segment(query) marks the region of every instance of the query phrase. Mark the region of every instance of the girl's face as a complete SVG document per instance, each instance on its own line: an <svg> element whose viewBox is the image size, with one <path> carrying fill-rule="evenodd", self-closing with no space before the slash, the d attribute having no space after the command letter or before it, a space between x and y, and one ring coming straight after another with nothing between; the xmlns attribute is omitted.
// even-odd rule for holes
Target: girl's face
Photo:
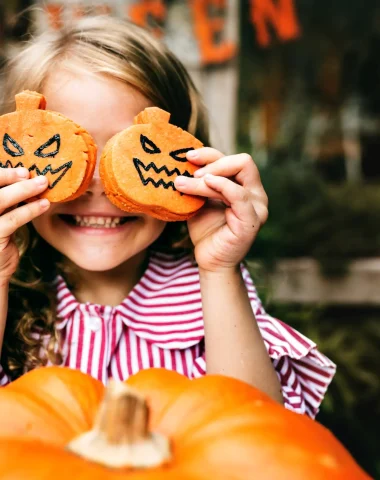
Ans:
<svg viewBox="0 0 380 480"><path fill-rule="evenodd" d="M98 162L92 182L86 193L71 202L52 204L48 211L33 221L34 228L48 243L82 269L90 271L107 271L119 266L141 253L160 236L165 226L164 222L143 214L124 212L112 204L105 195L98 171L100 155L107 141L114 135L132 124L135 116L145 108L152 105L150 101L134 88L108 76L83 73L74 73L64 70L58 70L49 77L43 92L47 100L47 108L61 113L86 129L93 137L98 147Z"/></svg>

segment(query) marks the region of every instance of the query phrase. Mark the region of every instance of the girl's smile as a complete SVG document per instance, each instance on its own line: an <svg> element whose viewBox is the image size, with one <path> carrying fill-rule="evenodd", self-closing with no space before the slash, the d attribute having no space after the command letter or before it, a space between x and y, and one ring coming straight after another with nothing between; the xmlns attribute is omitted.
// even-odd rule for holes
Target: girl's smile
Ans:
<svg viewBox="0 0 380 480"><path fill-rule="evenodd" d="M84 212L86 213L64 214L58 214L59 219L66 223L71 228L79 234L96 235L104 235L115 234L128 228L130 224L138 221L139 217L138 215L128 214L121 216L111 216L101 212Z"/></svg>

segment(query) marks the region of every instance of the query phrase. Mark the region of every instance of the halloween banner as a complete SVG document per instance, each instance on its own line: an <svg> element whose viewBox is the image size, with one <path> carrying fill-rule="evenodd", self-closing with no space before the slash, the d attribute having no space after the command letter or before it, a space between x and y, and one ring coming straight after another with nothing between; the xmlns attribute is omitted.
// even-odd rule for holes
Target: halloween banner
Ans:
<svg viewBox="0 0 380 480"><path fill-rule="evenodd" d="M226 23L229 13L229 0L172 0L168 2L164 0L77 0L73 1L55 0L39 0L42 11L38 14L37 25L42 29L48 26L59 29L65 21L81 17L88 14L110 14L128 18L140 25L149 28L159 37L163 38L169 47L187 66L194 67L225 63L235 57L237 50L237 44L229 38ZM300 36L301 30L297 14L295 0L249 0L250 19L254 26L256 38L251 39L263 48L269 47L273 42L294 40Z"/></svg>

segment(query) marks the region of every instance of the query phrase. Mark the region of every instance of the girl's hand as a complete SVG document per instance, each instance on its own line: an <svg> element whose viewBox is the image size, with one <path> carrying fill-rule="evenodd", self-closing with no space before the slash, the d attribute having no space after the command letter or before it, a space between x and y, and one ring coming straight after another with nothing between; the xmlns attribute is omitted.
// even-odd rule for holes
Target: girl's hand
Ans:
<svg viewBox="0 0 380 480"><path fill-rule="evenodd" d="M260 179L259 172L251 157L247 154L225 156L220 152L210 147L205 147L187 152L187 159L198 166L204 166L194 174L194 178L179 176L175 182L175 186L181 193L203 196L209 199L203 208L193 217L188 222L190 236L195 248L195 257L200 268L207 271L219 271L226 268L235 268L245 256L254 241L261 226L266 222L268 215L268 199Z"/></svg>
<svg viewBox="0 0 380 480"><path fill-rule="evenodd" d="M12 240L12 236L16 230L46 211L50 204L48 200L44 199L34 201L18 207L18 204L41 193L47 188L48 184L46 177L39 176L29 180L29 171L25 168L0 168L0 287L9 283L11 277L17 268L19 257L19 253L15 244Z"/></svg>

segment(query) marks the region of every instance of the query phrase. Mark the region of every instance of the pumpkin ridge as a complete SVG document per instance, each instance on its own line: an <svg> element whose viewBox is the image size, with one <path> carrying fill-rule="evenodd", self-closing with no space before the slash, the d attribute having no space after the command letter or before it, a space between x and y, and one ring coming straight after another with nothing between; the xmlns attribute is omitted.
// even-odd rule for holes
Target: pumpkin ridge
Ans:
<svg viewBox="0 0 380 480"><path fill-rule="evenodd" d="M42 371L34 370L27 376L22 376L7 386L5 390L27 395L37 403L44 404L53 414L58 416L64 423L69 420L72 430L77 433L84 431L92 425L94 417L101 399L104 393L104 388L101 382L86 375L79 371L68 371L60 367L44 367ZM66 381L69 375L72 380L71 382Z"/></svg>
<svg viewBox="0 0 380 480"><path fill-rule="evenodd" d="M36 396L29 396L17 391L5 391L0 397L0 408L1 412L0 419L1 426L0 431L0 438L6 437L16 432L20 435L32 438L38 438L42 437L51 440L51 433L55 434L54 441L62 445L70 439L71 439L74 433L67 420L63 422L60 416L56 417L57 410L52 408L47 402L42 401ZM16 416L18 418L11 418Z"/></svg>

